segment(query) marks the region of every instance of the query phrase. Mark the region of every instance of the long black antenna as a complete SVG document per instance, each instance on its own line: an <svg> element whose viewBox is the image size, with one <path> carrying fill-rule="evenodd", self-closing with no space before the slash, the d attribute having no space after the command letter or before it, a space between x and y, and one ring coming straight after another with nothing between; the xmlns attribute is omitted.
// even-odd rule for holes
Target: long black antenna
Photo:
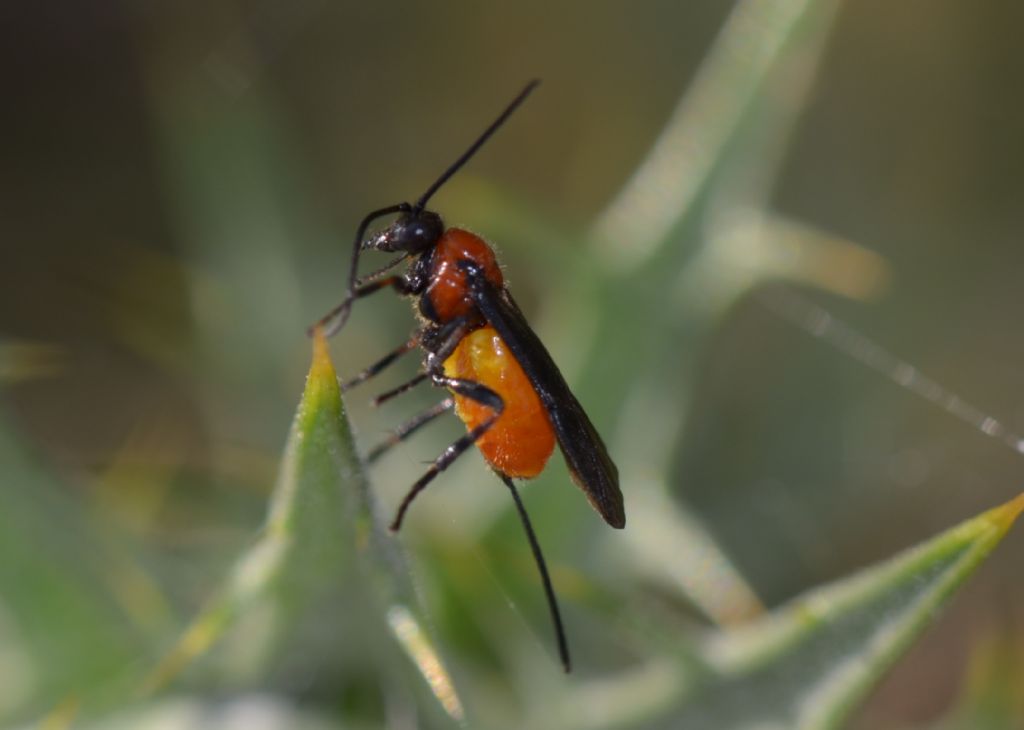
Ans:
<svg viewBox="0 0 1024 730"><path fill-rule="evenodd" d="M396 213L409 213L416 215L423 211L430 198L460 169L470 160L479 149L504 123L508 118L539 84L540 79L533 79L525 87L460 157L443 172L418 200L414 205L404 202L385 207L372 212L364 218L357 229L353 246L345 299L316 323L308 328L307 333L311 335L318 328L323 328L325 336L330 336L338 332L347 321L356 295L356 287L358 279L358 264L363 245L363 239L370 224L375 219Z"/></svg>
<svg viewBox="0 0 1024 730"><path fill-rule="evenodd" d="M540 83L540 79L532 79L524 88L480 136L425 192L413 206L415 211L422 211L431 197L467 162L471 159L483 144L495 133Z"/></svg>
<svg viewBox="0 0 1024 730"><path fill-rule="evenodd" d="M567 641L555 594L539 543L519 494L510 477L500 472L495 472L511 492L520 518L532 550L540 575L554 626L560 658L565 673L571 672L571 664Z"/></svg>

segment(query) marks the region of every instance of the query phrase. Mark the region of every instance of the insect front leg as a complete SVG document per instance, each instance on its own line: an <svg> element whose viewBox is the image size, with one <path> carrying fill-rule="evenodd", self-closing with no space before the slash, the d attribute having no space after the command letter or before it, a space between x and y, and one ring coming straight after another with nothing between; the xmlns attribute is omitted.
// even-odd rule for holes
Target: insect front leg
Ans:
<svg viewBox="0 0 1024 730"><path fill-rule="evenodd" d="M351 294L308 329L308 333L312 334L317 328L324 328L324 334L329 337L337 332L347 320L354 301L386 288L391 288L403 296L417 293L415 285L402 275L395 275L370 281L353 289ZM379 271L370 276L379 275Z"/></svg>

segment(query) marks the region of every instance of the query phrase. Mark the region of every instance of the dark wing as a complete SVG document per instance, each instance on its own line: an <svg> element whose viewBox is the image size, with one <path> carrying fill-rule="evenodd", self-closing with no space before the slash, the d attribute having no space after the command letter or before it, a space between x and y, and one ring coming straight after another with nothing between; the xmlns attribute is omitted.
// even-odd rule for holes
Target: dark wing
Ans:
<svg viewBox="0 0 1024 730"><path fill-rule="evenodd" d="M611 526L622 529L625 524L623 499L619 486L618 471L597 431L566 383L547 350L530 326L507 290L494 287L481 275L469 275L470 289L474 302L485 319L500 335L530 380L548 413L573 481L581 488L592 505Z"/></svg>

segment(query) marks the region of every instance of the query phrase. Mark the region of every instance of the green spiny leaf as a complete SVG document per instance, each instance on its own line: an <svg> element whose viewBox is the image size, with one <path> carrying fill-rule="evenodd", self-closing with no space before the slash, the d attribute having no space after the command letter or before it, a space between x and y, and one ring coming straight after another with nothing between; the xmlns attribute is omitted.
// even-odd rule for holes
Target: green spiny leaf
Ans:
<svg viewBox="0 0 1024 730"><path fill-rule="evenodd" d="M818 588L744 629L720 633L706 645L708 661L720 674L681 715L696 726L731 727L828 728L839 726L855 703L876 683L935 617L938 611L1000 541L1024 507L1024 493L1009 503L991 510L881 564L833 584Z"/></svg>
<svg viewBox="0 0 1024 730"><path fill-rule="evenodd" d="M315 337L313 362L294 422L262 537L239 559L223 593L195 618L174 648L148 677L144 689L152 692L174 679L186 666L210 653L217 642L228 645L222 652L220 673L250 681L270 672L285 636L295 632L297 619L312 604L339 588L361 601L368 594L377 611L422 674L449 719L460 720L464 712L450 680L417 615L416 601L401 554L379 525L344 411L336 376L323 337ZM350 659L373 667L377 660L349 647Z"/></svg>

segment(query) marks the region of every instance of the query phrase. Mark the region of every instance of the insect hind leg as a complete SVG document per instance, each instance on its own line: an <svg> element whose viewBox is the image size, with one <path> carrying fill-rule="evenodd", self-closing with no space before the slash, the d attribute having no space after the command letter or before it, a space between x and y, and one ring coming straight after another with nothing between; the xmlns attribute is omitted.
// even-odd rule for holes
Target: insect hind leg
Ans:
<svg viewBox="0 0 1024 730"><path fill-rule="evenodd" d="M433 384L449 389L456 394L473 400L487 407L492 411L492 415L448 446L435 460L426 471L411 487L402 501L390 526L391 531L399 531L408 507L414 499L425 487L487 432L493 426L504 410L504 402L500 395L484 385L470 380L447 377L440 373L431 373Z"/></svg>

